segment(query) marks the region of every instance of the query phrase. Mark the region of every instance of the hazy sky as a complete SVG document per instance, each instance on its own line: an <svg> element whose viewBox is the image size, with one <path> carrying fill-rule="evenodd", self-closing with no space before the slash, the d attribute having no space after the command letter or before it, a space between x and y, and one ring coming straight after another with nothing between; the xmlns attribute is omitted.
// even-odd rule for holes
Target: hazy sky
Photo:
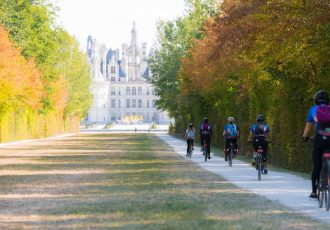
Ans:
<svg viewBox="0 0 330 230"><path fill-rule="evenodd" d="M120 48L123 42L130 43L130 33L135 20L138 33L138 42L148 42L149 49L156 37L156 22L160 19L171 20L184 14L184 0L53 0L60 8L58 21L68 32L76 37L81 44L81 47L85 47L88 35L92 35L100 43L104 44L109 48Z"/></svg>

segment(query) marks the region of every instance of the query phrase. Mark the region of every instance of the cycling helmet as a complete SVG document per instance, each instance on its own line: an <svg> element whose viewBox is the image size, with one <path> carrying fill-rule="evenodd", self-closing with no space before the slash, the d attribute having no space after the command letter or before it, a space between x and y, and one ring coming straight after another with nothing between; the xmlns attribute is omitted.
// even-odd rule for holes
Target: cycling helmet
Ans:
<svg viewBox="0 0 330 230"><path fill-rule="evenodd" d="M234 121L234 117L228 117L228 121L229 123L233 123Z"/></svg>
<svg viewBox="0 0 330 230"><path fill-rule="evenodd" d="M264 120L264 119L263 115L257 115L256 121L259 122L263 122Z"/></svg>
<svg viewBox="0 0 330 230"><path fill-rule="evenodd" d="M327 92L322 90L321 90L317 92L316 92L314 96L314 100L317 105L322 104L329 104L329 96Z"/></svg>
<svg viewBox="0 0 330 230"><path fill-rule="evenodd" d="M203 118L204 123L208 123L208 118L206 117Z"/></svg>
<svg viewBox="0 0 330 230"><path fill-rule="evenodd" d="M193 126L193 124L191 123L189 123L189 127L192 128Z"/></svg>

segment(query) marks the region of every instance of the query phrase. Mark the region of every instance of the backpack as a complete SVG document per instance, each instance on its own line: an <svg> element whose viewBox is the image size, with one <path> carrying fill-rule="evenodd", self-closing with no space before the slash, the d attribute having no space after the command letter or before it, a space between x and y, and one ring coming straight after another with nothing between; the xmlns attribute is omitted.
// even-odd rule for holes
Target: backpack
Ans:
<svg viewBox="0 0 330 230"><path fill-rule="evenodd" d="M204 134L210 134L210 128L211 130L210 125L211 124L205 123L203 123L201 126L201 132Z"/></svg>
<svg viewBox="0 0 330 230"><path fill-rule="evenodd" d="M233 137L237 136L237 126L234 124L230 124L228 128L228 130L229 136Z"/></svg>
<svg viewBox="0 0 330 230"><path fill-rule="evenodd" d="M264 125L262 124L256 124L255 129L255 135L261 135L265 133Z"/></svg>
<svg viewBox="0 0 330 230"><path fill-rule="evenodd" d="M205 131L209 131L210 128L208 123L204 123L202 126L202 130Z"/></svg>
<svg viewBox="0 0 330 230"><path fill-rule="evenodd" d="M330 106L326 105L320 105L317 110L316 117L319 127L322 129L330 128Z"/></svg>

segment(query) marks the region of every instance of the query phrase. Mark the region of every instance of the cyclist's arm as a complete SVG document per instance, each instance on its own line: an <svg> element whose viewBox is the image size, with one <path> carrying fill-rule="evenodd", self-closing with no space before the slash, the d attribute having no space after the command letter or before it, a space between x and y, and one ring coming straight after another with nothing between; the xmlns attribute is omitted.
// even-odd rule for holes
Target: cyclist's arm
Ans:
<svg viewBox="0 0 330 230"><path fill-rule="evenodd" d="M309 134L313 126L313 123L307 122L306 123L305 128L303 133L303 137L308 137Z"/></svg>

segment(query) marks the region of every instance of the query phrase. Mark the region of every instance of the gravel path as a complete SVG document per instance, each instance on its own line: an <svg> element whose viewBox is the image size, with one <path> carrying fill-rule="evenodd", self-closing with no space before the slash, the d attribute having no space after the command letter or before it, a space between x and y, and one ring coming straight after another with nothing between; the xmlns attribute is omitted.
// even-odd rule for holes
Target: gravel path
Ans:
<svg viewBox="0 0 330 230"><path fill-rule="evenodd" d="M199 147L196 147L192 157L190 160L199 166L213 173L220 175L240 188L246 189L252 192L260 195L272 201L280 203L294 210L330 224L330 212L326 212L324 208L319 208L316 199L310 199L309 196L311 189L311 181L288 173L269 171L268 175L262 175L261 181L258 181L257 176L257 171L248 163L234 159L232 168L228 166L228 163L224 161L224 158L211 154L212 160L205 162L204 158L199 150ZM186 142L166 134L159 134L158 137L164 141L173 148L175 152L185 158L186 152Z"/></svg>

